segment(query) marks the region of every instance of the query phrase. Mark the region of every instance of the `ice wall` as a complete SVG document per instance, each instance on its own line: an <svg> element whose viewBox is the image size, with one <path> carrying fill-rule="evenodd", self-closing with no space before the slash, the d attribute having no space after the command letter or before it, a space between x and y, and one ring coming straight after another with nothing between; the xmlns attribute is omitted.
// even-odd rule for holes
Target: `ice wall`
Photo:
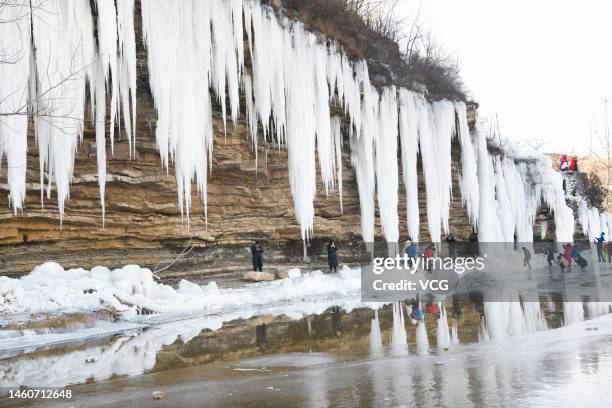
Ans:
<svg viewBox="0 0 612 408"><path fill-rule="evenodd" d="M56 189L60 217L64 216L64 202L69 198L69 186L72 179L76 146L82 139L86 92L88 88L92 114L95 110L98 171L102 210L104 216L105 160L105 140L106 95L110 93L111 109L110 116L111 122L110 129L111 151L114 134L114 125L121 99L124 110L124 123L128 137L131 141L134 133L132 122L135 112L136 65L133 23L133 0L123 1L117 11L112 0L97 0L97 43L94 38L92 9L88 0L36 0L30 1L18 0L0 10L0 19L11 23L0 24L0 48L10 60L0 63L1 80L0 85L0 113L4 115L0 128L0 156L7 155L8 179L11 205L15 212L23 207L25 198L27 130L29 117L33 118L35 135L39 151L41 206L45 193L50 198L52 186ZM130 102L133 110L130 118L129 109Z"/></svg>
<svg viewBox="0 0 612 408"><path fill-rule="evenodd" d="M142 2L143 35L147 53L150 85L157 113L156 140L163 167L174 166L179 207L188 224L194 184L207 212L207 179L212 171L213 135L212 104L219 104L225 133L236 124L243 108L255 153L261 137L266 146L288 150L289 181L302 238L306 241L315 230L314 203L319 172L326 196L336 187L342 199L342 140L350 140L350 155L358 185L363 239L374 241L377 209L382 233L388 242L398 241L405 222L412 239L419 240L420 219L417 162L419 155L424 179L429 240L437 242L449 231L449 211L452 194L451 142L456 136L461 148L459 183L462 201L481 241L533 240L533 224L539 207L545 202L554 214L558 241L571 241L574 230L573 213L565 203L561 177L544 157L533 159L491 155L484 131L469 132L465 103L445 100L430 102L424 94L393 86L376 87L371 83L366 60L353 60L337 45L306 30L301 22L291 21L255 0L224 0L171 2L154 0ZM0 46L16 54L16 64L0 64L0 94L7 102L0 105L0 113L19 106L33 111L40 160L41 198L56 188L60 215L68 198L76 147L82 137L86 94L90 97L91 114L95 121L99 188L103 219L106 176L107 115L110 119L108 134L112 155L116 123L123 116L121 131L128 140L132 155L136 141L136 56L134 30L134 1L95 0L95 14L87 0L46 1L44 6L52 12L44 20L35 18L31 28L27 19L0 26ZM0 157L6 154L11 207L16 211L22 208L25 196L27 116L14 114L0 124ZM596 221L591 209L580 209L582 229L608 232L607 215ZM398 214L400 170L397 160L401 160L401 179L406 191L406 216ZM29 12L29 1L17 0L19 7L2 9L4 13ZM246 100L241 108L241 92Z"/></svg>

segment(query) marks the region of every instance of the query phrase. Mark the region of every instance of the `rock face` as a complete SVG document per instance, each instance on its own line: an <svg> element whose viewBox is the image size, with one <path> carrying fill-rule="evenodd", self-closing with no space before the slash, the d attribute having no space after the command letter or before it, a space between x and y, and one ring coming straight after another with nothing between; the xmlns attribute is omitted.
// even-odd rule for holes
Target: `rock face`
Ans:
<svg viewBox="0 0 612 408"><path fill-rule="evenodd" d="M123 130L117 126L114 153L107 146L106 222L102 224L95 155L92 148L96 133L89 118L85 122L84 140L78 149L70 195L61 225L54 190L41 207L37 145L31 128L29 135L27 181L27 199L24 211L14 214L9 207L8 188L5 168L0 175L0 273L11 274L27 273L36 265L52 259L66 267L116 266L134 263L150 267L163 275L180 275L188 273L217 274L234 273L250 265L249 246L256 238L264 243L266 264L296 265L302 262L303 248L288 181L287 152L265 144L260 140L257 162L248 134L243 112L236 127L224 132L219 109L215 109L214 143L212 169L208 183L207 219L202 201L194 199L189 217L180 215L172 164L168 172L163 168L155 144L156 115L149 87L146 54L142 41L140 16L135 21L138 57L136 156L130 160ZM339 244L339 263L358 262L362 249L358 194L354 171L350 168L349 146L346 137L343 148L343 209L341 213L338 191L331 192L327 198L319 176L317 190L314 238L307 249L314 268L325 264L325 244L333 237ZM453 141L453 200L451 206L451 231L459 239L466 238L472 230L462 206L458 184L460 147ZM422 172L419 166L419 188L422 240L427 240L425 190ZM401 185L399 209L402 239L406 238L405 190ZM198 197L194 186L192 196Z"/></svg>

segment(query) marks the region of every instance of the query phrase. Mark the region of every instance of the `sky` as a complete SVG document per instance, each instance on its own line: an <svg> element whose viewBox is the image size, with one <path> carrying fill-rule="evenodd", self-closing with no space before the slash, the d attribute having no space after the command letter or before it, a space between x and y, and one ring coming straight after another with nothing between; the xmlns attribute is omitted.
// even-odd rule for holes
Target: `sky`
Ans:
<svg viewBox="0 0 612 408"><path fill-rule="evenodd" d="M480 104L479 117L492 118L496 116L503 136L524 144L540 140L545 141L542 151L584 154L590 149L602 150L597 136L589 137L590 129L603 130L604 97L609 99L608 112L612 114L612 0L422 0L420 19L423 26L430 29L437 41L449 52L457 57L465 85L472 98ZM407 25L413 20L420 0L401 0L398 12Z"/></svg>

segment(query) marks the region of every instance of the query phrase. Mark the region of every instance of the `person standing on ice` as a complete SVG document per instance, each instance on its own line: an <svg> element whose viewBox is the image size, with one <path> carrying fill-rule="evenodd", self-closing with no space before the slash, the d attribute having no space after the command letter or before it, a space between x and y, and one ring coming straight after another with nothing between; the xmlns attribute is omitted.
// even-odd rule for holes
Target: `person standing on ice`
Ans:
<svg viewBox="0 0 612 408"><path fill-rule="evenodd" d="M569 267L569 264L566 258L563 253L559 253L558 257L557 258L557 263L560 267L562 271L565 271L566 268Z"/></svg>
<svg viewBox="0 0 612 408"><path fill-rule="evenodd" d="M528 267L527 268L528 271L532 271L532 268L530 263L531 261L531 252L527 248L523 246L522 249L522 250L524 254L524 267Z"/></svg>
<svg viewBox="0 0 612 408"><path fill-rule="evenodd" d="M433 263L433 259L435 255L436 250L435 245L436 244L432 243L428 246L427 246L423 253L425 268L428 272L432 273Z"/></svg>
<svg viewBox="0 0 612 408"><path fill-rule="evenodd" d="M251 248L253 271L257 271L261 272L263 267L263 249L259 241L255 241L254 245Z"/></svg>
<svg viewBox="0 0 612 408"><path fill-rule="evenodd" d="M544 253L546 257L549 266L550 268L553 264L554 258L554 251L547 247L545 248L544 249Z"/></svg>
<svg viewBox="0 0 612 408"><path fill-rule="evenodd" d="M564 257L567 261L569 267L571 268L572 261L573 259L572 255L573 249L572 245L569 243L567 243L563 245L564 253Z"/></svg>
<svg viewBox="0 0 612 408"><path fill-rule="evenodd" d="M605 260L603 254L603 245L605 241L605 233L601 232L600 236L597 238L595 238L594 243L596 246L597 253L598 257L598 262L605 262Z"/></svg>
<svg viewBox="0 0 612 408"><path fill-rule="evenodd" d="M408 261L410 266L412 266L416 259L418 254L418 249L416 243L414 242L409 238L406 242L404 248L404 252L407 256L409 258Z"/></svg>
<svg viewBox="0 0 612 408"><path fill-rule="evenodd" d="M330 240L327 246L327 257L328 263L330 270L330 272L337 272L338 259L337 258L337 248L335 242L332 240Z"/></svg>
<svg viewBox="0 0 612 408"><path fill-rule="evenodd" d="M451 259L456 257L456 241L451 232L450 234L448 234L446 238L446 242L448 246L448 255Z"/></svg>

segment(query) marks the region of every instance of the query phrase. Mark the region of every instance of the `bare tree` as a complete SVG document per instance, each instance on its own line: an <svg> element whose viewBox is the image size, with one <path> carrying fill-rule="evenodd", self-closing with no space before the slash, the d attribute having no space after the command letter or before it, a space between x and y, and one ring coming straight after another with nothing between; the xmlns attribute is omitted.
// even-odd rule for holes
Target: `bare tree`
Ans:
<svg viewBox="0 0 612 408"><path fill-rule="evenodd" d="M37 69L32 70L34 77L29 78L29 84L24 87L19 86L5 94L0 94L0 124L4 123L3 119L14 116L28 116L29 121L36 118L66 133L75 132L67 123L81 122L81 118L73 117L71 112L65 110L65 104L57 103L58 97L51 97L52 94L60 94L64 91L68 90L72 83L83 79L87 71L93 62L85 66L77 62L80 44L72 51L70 63L70 70L59 78L41 87L36 73ZM35 19L39 19L44 24L44 15L52 13L45 8L46 0L41 1L33 5L31 1L0 0L0 25L7 24L16 24L19 30L24 29L24 20L29 20L29 24L30 39L32 50L31 56L22 50L8 50L0 48L0 64L16 64L25 58L32 58L32 63L36 65L36 50L33 36ZM48 78L55 73L48 60L44 70ZM9 101L17 94L22 94L18 99L19 102L8 105ZM10 18L3 18L9 9L13 11ZM65 119L65 123L59 126L57 119Z"/></svg>
<svg viewBox="0 0 612 408"><path fill-rule="evenodd" d="M538 152L541 152L544 147L550 144L549 142L540 137L535 138L525 142L526 145L534 150Z"/></svg>
<svg viewBox="0 0 612 408"><path fill-rule="evenodd" d="M610 186L612 171L612 139L609 127L609 121L608 100L606 96L603 101L603 113L602 124L596 125L590 124L589 135L589 145L588 149L591 156L595 159L597 163L604 167L606 173L605 180L605 189L606 193L605 202L606 211L609 207L610 202ZM593 142L595 142L595 148L593 143Z"/></svg>

